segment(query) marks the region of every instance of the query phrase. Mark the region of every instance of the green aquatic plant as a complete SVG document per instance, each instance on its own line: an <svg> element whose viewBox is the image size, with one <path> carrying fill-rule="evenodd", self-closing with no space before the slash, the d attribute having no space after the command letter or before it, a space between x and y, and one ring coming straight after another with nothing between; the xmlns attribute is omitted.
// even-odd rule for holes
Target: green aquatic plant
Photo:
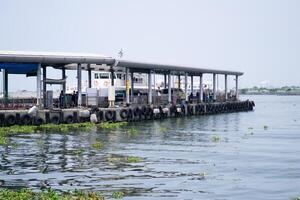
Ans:
<svg viewBox="0 0 300 200"><path fill-rule="evenodd" d="M131 128L127 130L127 134L131 136L136 135L138 134L138 130L134 128Z"/></svg>
<svg viewBox="0 0 300 200"><path fill-rule="evenodd" d="M291 199L293 200L300 200L300 197L295 197L293 198Z"/></svg>
<svg viewBox="0 0 300 200"><path fill-rule="evenodd" d="M164 133L166 133L168 130L168 128L166 127L159 127L159 132Z"/></svg>
<svg viewBox="0 0 300 200"><path fill-rule="evenodd" d="M107 160L110 164L114 164L129 163L137 163L142 161L143 159L139 157L135 156L130 156L114 155L110 155L107 159Z"/></svg>
<svg viewBox="0 0 300 200"><path fill-rule="evenodd" d="M137 163L142 161L142 158L134 156L128 156L126 159L127 162L130 163Z"/></svg>
<svg viewBox="0 0 300 200"><path fill-rule="evenodd" d="M95 143L91 144L91 147L95 149L100 149L104 146L103 145L100 141L96 141Z"/></svg>
<svg viewBox="0 0 300 200"><path fill-rule="evenodd" d="M254 128L252 127L248 127L249 130L252 130Z"/></svg>
<svg viewBox="0 0 300 200"><path fill-rule="evenodd" d="M102 195L95 192L85 192L77 190L73 191L75 192L58 193L55 191L51 189L46 190L39 192L33 192L32 190L28 189L12 190L4 189L0 189L0 200L103 200L105 199Z"/></svg>
<svg viewBox="0 0 300 200"><path fill-rule="evenodd" d="M112 198L116 199L120 199L124 197L124 192L120 191L116 191L112 193Z"/></svg>
<svg viewBox="0 0 300 200"><path fill-rule="evenodd" d="M211 141L217 143L215 142L220 142L221 138L218 136L212 136L211 139Z"/></svg>
<svg viewBox="0 0 300 200"><path fill-rule="evenodd" d="M0 145L6 145L7 143L7 139L4 135L0 134Z"/></svg>
<svg viewBox="0 0 300 200"><path fill-rule="evenodd" d="M269 126L265 125L263 126L264 130L267 130L269 128L267 127Z"/></svg>
<svg viewBox="0 0 300 200"><path fill-rule="evenodd" d="M128 122L117 122L113 123L106 122L98 124L98 128L103 129L115 129L128 124L126 123Z"/></svg>

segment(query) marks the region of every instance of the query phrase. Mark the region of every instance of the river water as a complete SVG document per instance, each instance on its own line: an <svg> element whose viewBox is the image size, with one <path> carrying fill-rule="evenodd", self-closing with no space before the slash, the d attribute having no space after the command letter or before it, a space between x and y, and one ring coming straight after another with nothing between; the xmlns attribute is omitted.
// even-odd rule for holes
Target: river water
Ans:
<svg viewBox="0 0 300 200"><path fill-rule="evenodd" d="M51 187L60 191L79 189L98 191L108 196L114 191L122 191L126 193L124 199L136 199L141 200L154 199L288 199L300 195L300 96L242 96L242 98L254 100L256 104L255 111L205 116L200 116L144 122L128 125L138 131L129 131L127 126L112 130L105 130L89 133L49 134L42 134L20 135L9 138L12 145L8 146L0 146L0 187L11 188L29 187L38 190L44 187ZM124 162L123 156L135 156L143 158L141 162L133 163ZM94 141L101 141L103 145L102 149L93 148Z"/></svg>

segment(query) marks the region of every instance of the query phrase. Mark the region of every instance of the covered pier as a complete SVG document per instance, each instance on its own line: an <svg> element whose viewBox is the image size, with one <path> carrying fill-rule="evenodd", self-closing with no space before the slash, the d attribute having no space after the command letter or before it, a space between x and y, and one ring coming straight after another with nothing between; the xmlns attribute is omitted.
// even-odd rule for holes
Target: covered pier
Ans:
<svg viewBox="0 0 300 200"><path fill-rule="evenodd" d="M132 61L128 60L123 60L101 55L93 54L48 53L24 52L0 52L0 68L3 74L3 102L5 103L8 99L8 84L9 74L25 74L28 76L36 76L36 99L35 104L39 110L44 110L49 109L47 98L47 84L57 84L61 85L63 94L66 94L66 83L67 81L66 70L76 70L77 74L77 89L76 110L88 109L85 103L83 107L82 92L82 71L88 71L88 88L92 88L92 71L107 71L111 74L110 89L114 91L115 80L114 72L119 71L124 72L125 84L125 97L121 105L116 108L114 103L115 98L108 95L108 99L110 107L104 109L119 109L123 107L128 107L135 105L134 98L135 97L134 90L135 86L134 73L142 73L147 74L147 103L139 106L147 106L151 108L153 113L158 112L163 113L162 107L166 108L165 110L170 116L171 108L176 112L181 112L188 113L188 107L193 105L193 113L196 113L195 109L200 103L201 105L219 102L223 104L229 102L228 93L228 76L233 76L235 81L235 99L230 99L230 103L235 102L239 102L238 97L238 86L239 76L243 76L242 72L203 68L196 66L195 67ZM160 102L153 101L153 92L157 93L159 89L155 87L155 77L159 75L163 76L164 90L167 90L167 103L163 104ZM203 76L212 76L212 98L209 102L204 97ZM217 75L224 76L224 98L221 100L217 100ZM174 92L176 88L172 88L171 79L177 79L177 89L181 91L182 85L184 97L183 101L174 101ZM61 77L54 79L47 78L47 69L49 66L61 71ZM199 86L196 92L194 83L197 78ZM248 103L245 109L252 109L252 103ZM197 97L190 102L189 95ZM188 79L190 76L190 89L188 89ZM158 111L153 111L157 108L161 109Z"/></svg>

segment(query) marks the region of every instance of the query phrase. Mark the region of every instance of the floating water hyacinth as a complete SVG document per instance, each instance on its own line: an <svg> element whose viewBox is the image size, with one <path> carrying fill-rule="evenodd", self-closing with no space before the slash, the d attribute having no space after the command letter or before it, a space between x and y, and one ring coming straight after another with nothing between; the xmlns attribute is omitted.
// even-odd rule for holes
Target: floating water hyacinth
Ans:
<svg viewBox="0 0 300 200"><path fill-rule="evenodd" d="M212 142L220 142L221 138L218 136L212 136L211 139Z"/></svg>
<svg viewBox="0 0 300 200"><path fill-rule="evenodd" d="M123 198L125 193L121 191L117 191L112 193L112 198L116 199L120 199Z"/></svg>
<svg viewBox="0 0 300 200"><path fill-rule="evenodd" d="M46 190L39 192L33 192L33 191L29 189L13 190L4 189L0 189L0 199L11 200L63 200L92 200L102 200L106 199L100 194L95 192L85 192L77 190L73 192L58 193L51 189Z"/></svg>

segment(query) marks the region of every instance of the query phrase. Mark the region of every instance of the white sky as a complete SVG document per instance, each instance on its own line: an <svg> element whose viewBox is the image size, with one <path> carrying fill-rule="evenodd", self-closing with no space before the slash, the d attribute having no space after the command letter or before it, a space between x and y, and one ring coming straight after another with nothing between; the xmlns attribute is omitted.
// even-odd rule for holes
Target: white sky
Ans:
<svg viewBox="0 0 300 200"><path fill-rule="evenodd" d="M98 53L115 57L122 47L124 51L124 59L130 59L166 63L181 64L231 70L244 71L245 75L241 79L240 87L246 87L264 84L276 86L291 85L299 85L300 63L300 1L294 0L180 0L153 0L149 1L141 0L41 0L0 0L0 50L51 51L79 52ZM35 90L35 79L11 75L9 90L24 89ZM59 72L53 71L52 76L60 76ZM219 76L219 82L224 80Z"/></svg>

